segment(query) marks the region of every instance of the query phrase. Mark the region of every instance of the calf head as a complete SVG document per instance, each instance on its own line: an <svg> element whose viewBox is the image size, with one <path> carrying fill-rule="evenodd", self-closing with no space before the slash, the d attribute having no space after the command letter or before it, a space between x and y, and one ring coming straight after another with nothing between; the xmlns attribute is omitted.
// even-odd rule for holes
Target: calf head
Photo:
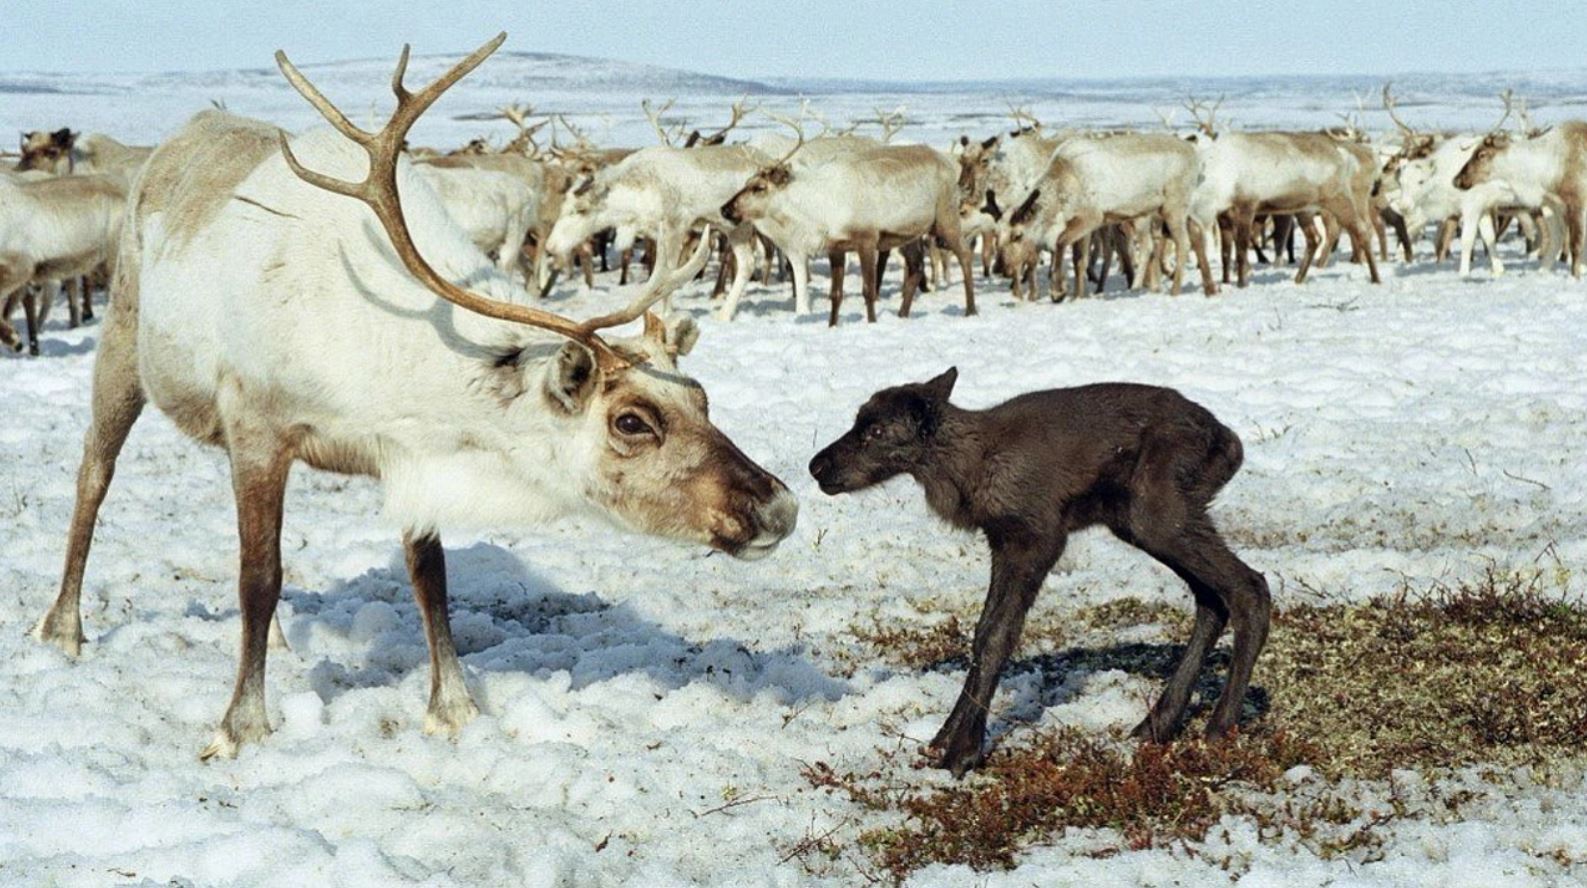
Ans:
<svg viewBox="0 0 1587 888"><path fill-rule="evenodd" d="M872 395L859 410L852 429L816 454L808 468L823 492L832 495L863 489L920 468L933 454L941 421L957 377L956 368L951 368L931 380L884 389Z"/></svg>

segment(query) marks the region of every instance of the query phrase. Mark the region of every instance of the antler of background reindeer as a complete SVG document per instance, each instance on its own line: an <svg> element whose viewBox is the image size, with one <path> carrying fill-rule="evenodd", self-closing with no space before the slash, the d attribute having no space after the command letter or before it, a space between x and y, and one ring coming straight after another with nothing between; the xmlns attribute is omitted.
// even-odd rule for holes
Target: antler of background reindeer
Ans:
<svg viewBox="0 0 1587 888"><path fill-rule="evenodd" d="M1223 103L1225 97L1221 96L1210 106L1203 102L1192 97L1187 97L1182 106L1189 111L1198 130L1203 134L1209 137L1216 137L1218 131L1216 113Z"/></svg>
<svg viewBox="0 0 1587 888"><path fill-rule="evenodd" d="M1011 118L1014 122L1017 130L1022 130L1028 128L1040 132L1043 127L1042 122L1029 110L1028 106L1017 106L1010 101L1006 103L1009 109Z"/></svg>
<svg viewBox="0 0 1587 888"><path fill-rule="evenodd" d="M708 136L703 136L698 129L691 131L683 146L689 148L699 146L719 145L724 143L729 132L735 128L747 114L758 109L747 105L748 99L747 94L737 102L733 103L730 109L730 119L728 123L716 132Z"/></svg>
<svg viewBox="0 0 1587 888"><path fill-rule="evenodd" d="M670 130L665 127L662 122L662 116L676 104L676 98L670 98L658 109L653 108L648 98L641 101L642 108L655 131L661 143L668 146L675 146L678 139L683 136L684 124L680 123Z"/></svg>
<svg viewBox="0 0 1587 888"><path fill-rule="evenodd" d="M876 118L882 130L882 141L889 144L893 136L902 129L907 121L905 112L906 106L900 105L891 112L886 111L881 108L876 108Z"/></svg>
<svg viewBox="0 0 1587 888"><path fill-rule="evenodd" d="M636 320L669 289L673 278L691 279L703 265L710 238L702 238L691 260L661 287L651 286L622 310L580 322L547 311L481 296L448 281L423 259L412 239L403 212L396 181L398 165L406 135L418 118L448 89L489 57L507 39L504 31L469 55L420 92L412 94L403 83L410 52L408 44L402 49L391 83L398 105L380 131L372 134L355 126L290 61L282 50L274 55L285 79L343 135L366 151L370 166L363 180L355 183L309 170L294 155L286 131L279 132L281 150L288 165L297 176L315 187L359 200L374 210L404 266L432 292L457 306L488 317L549 330L581 344L591 351L601 372L611 374L630 368L634 361L618 353L598 335L597 331Z"/></svg>

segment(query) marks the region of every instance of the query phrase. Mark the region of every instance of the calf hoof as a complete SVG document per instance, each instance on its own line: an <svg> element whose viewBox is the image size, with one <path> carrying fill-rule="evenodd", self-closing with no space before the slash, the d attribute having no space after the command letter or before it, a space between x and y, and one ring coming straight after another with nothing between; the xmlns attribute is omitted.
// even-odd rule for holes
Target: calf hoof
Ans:
<svg viewBox="0 0 1587 888"><path fill-rule="evenodd" d="M951 739L945 744L934 743L925 750L926 754L934 766L949 771L956 778L962 779L966 773L980 766L985 760L980 741L963 738L961 734Z"/></svg>
<svg viewBox="0 0 1587 888"><path fill-rule="evenodd" d="M1135 739L1146 742L1163 743L1172 740L1178 733L1177 726L1157 723L1150 714L1132 730L1130 736Z"/></svg>

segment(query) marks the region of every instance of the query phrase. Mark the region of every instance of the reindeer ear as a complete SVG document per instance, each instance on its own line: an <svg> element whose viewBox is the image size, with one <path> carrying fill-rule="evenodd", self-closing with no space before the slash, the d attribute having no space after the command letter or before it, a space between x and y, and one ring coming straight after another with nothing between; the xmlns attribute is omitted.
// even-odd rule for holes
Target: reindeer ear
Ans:
<svg viewBox="0 0 1587 888"><path fill-rule="evenodd" d="M693 348L699 338L700 332L697 324L691 316L682 315L668 325L666 332L666 345L669 352L675 356L687 355Z"/></svg>
<svg viewBox="0 0 1587 888"><path fill-rule="evenodd" d="M678 315L668 319L664 319L655 313L647 311L644 320L645 324L644 337L653 353L664 353L671 359L690 353L699 336L699 329L693 318L687 315Z"/></svg>
<svg viewBox="0 0 1587 888"><path fill-rule="evenodd" d="M548 366L544 384L546 397L555 406L570 414L582 413L595 387L596 370L593 354L584 346L571 340L562 345Z"/></svg>
<svg viewBox="0 0 1587 888"><path fill-rule="evenodd" d="M992 217L994 221L1001 221L1003 213L996 200L995 194L992 189L986 189L986 199L982 210Z"/></svg>
<svg viewBox="0 0 1587 888"><path fill-rule="evenodd" d="M951 394L957 378L957 371L956 366L948 369L941 374L924 384L928 396L937 404L946 403Z"/></svg>

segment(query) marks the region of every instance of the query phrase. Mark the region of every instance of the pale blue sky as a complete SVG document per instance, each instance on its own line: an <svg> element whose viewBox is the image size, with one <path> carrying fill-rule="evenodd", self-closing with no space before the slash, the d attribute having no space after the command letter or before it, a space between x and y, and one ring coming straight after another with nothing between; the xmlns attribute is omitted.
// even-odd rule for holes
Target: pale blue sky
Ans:
<svg viewBox="0 0 1587 888"><path fill-rule="evenodd" d="M1549 2L1388 0L1288 0L1272 4L1235 0L1143 0L868 2L864 0L700 0L581 2L530 0L367 0L337 3L330 0L4 0L0 70L149 71L268 67L278 46L302 61L389 56L405 40L424 53L469 49L501 28L510 33L507 49L601 56L741 77L846 77L914 80L1193 75L1378 73L1584 67L1587 4Z"/></svg>

